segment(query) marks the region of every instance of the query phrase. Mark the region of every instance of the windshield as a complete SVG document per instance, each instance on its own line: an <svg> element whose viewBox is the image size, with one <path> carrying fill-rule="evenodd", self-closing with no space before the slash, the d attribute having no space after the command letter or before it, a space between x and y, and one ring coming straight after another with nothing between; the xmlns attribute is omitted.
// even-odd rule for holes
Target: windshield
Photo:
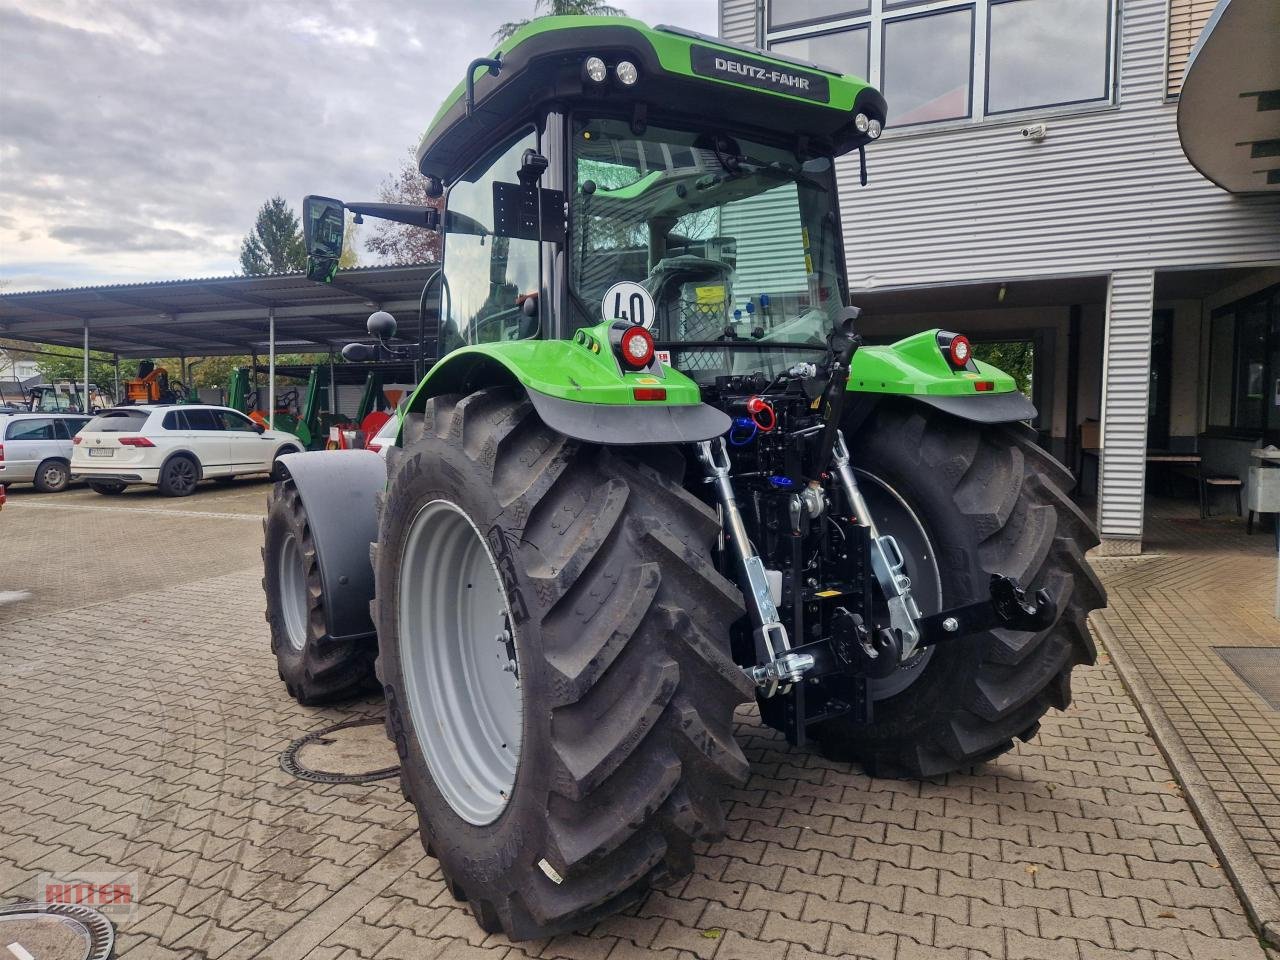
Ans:
<svg viewBox="0 0 1280 960"><path fill-rule="evenodd" d="M599 322L604 293L621 280L642 283L654 300L653 332L660 346L671 350L674 365L691 373L776 372L806 357L794 347L821 349L842 304L833 177L829 158L802 161L794 152L744 140L652 127L637 137L626 120L582 119L574 124L572 273L580 326Z"/></svg>

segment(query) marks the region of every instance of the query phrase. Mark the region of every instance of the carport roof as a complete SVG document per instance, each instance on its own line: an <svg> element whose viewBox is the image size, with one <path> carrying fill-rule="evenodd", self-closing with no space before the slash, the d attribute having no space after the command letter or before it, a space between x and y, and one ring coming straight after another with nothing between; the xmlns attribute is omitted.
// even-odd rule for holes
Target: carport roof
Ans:
<svg viewBox="0 0 1280 960"><path fill-rule="evenodd" d="M223 277L0 294L0 337L35 344L81 347L87 323L91 349L128 358L233 355L267 352L269 311L275 310L276 351L288 353L327 352L354 340L366 340L365 321L371 311L381 309L394 313L405 331L413 330L421 288L435 268L434 264L344 269L330 285L310 281L302 274Z"/></svg>

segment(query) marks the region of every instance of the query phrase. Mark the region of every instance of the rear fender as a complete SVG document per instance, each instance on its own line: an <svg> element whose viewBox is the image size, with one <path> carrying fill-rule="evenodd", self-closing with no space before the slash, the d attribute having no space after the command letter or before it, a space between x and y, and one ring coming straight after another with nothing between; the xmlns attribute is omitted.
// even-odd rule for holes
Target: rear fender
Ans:
<svg viewBox="0 0 1280 960"><path fill-rule="evenodd" d="M1038 415L1034 404L1018 390L1013 378L993 365L974 359L963 369L954 369L943 356L937 341L939 330L931 329L885 346L865 346L858 349L851 360L848 388L858 399L896 397L913 400L934 407L959 418L981 423L1002 423L1033 419Z"/></svg>
<svg viewBox="0 0 1280 960"><path fill-rule="evenodd" d="M420 413L429 397L450 393L468 394L487 386L510 385L523 389L547 426L571 438L604 445L664 444L701 441L724 434L732 423L728 416L702 402L699 387L683 373L655 362L649 369L623 373L604 340L604 325L579 332L573 341L518 341L470 346L456 350L433 366L410 400L406 410ZM640 388L663 388L666 400L636 401L634 392Z"/></svg>
<svg viewBox="0 0 1280 960"><path fill-rule="evenodd" d="M374 577L369 548L379 535L374 498L386 487L386 464L378 455L366 450L299 452L281 456L279 462L289 471L287 482L296 488L304 507L320 565L327 633L334 639L362 639L376 636L368 605L374 596Z"/></svg>

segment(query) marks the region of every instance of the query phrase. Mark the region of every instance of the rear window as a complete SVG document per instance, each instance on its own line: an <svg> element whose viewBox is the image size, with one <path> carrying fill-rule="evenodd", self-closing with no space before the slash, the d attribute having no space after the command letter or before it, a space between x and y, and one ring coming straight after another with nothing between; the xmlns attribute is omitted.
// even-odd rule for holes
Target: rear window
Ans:
<svg viewBox="0 0 1280 960"><path fill-rule="evenodd" d="M88 422L89 418L59 418L55 421L55 425L58 439L67 440L72 439Z"/></svg>
<svg viewBox="0 0 1280 960"><path fill-rule="evenodd" d="M10 423L6 432L5 439L11 441L25 440L30 441L55 439L54 421L51 419L34 418L14 420Z"/></svg>
<svg viewBox="0 0 1280 960"><path fill-rule="evenodd" d="M87 432L99 432L106 433L119 432L123 433L136 431L142 428L149 416L148 410L108 410L93 418L83 429Z"/></svg>

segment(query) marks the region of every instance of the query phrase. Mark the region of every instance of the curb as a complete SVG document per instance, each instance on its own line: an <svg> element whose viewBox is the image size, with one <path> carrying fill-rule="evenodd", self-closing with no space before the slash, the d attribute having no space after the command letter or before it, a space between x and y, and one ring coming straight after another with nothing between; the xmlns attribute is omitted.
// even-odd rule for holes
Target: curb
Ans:
<svg viewBox="0 0 1280 960"><path fill-rule="evenodd" d="M1110 627L1100 618L1090 617L1090 625L1102 640L1104 647L1167 763L1183 789L1185 799L1208 839L1245 910L1250 922L1266 944L1280 949L1280 897L1271 885L1173 724Z"/></svg>

